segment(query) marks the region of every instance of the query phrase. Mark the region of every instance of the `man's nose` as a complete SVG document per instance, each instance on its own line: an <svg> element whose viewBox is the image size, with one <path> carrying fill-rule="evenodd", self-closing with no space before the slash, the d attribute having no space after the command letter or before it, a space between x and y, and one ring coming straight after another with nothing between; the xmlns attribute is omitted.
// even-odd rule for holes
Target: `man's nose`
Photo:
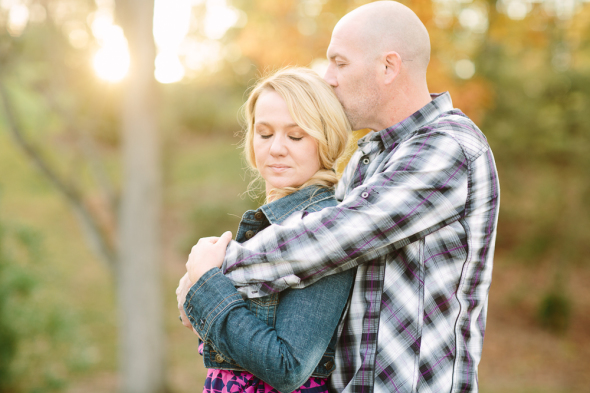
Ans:
<svg viewBox="0 0 590 393"><path fill-rule="evenodd" d="M328 67L323 78L325 81L333 87L337 87L337 81L335 75L334 69L334 65L331 63Z"/></svg>

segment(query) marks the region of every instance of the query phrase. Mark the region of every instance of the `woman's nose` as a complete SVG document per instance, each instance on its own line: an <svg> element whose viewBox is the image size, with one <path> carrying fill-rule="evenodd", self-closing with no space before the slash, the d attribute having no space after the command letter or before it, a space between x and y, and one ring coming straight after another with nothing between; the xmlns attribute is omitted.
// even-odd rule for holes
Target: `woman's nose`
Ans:
<svg viewBox="0 0 590 393"><path fill-rule="evenodd" d="M286 155L287 151L287 150L284 139L282 136L277 135L273 140L271 145L270 148L270 154L273 156L282 156Z"/></svg>

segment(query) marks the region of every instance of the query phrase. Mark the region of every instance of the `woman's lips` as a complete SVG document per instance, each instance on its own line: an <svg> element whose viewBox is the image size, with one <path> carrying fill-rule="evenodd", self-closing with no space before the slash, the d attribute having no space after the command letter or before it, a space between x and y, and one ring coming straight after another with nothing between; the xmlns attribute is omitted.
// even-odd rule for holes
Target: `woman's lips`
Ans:
<svg viewBox="0 0 590 393"><path fill-rule="evenodd" d="M290 168L289 166L283 165L270 165L268 166L273 172L278 173L284 172Z"/></svg>

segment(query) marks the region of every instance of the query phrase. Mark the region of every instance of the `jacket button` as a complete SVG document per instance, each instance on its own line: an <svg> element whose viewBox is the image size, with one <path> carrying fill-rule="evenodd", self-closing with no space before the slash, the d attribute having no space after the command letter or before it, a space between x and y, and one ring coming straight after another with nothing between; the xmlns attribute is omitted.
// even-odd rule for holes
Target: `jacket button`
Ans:
<svg viewBox="0 0 590 393"><path fill-rule="evenodd" d="M250 230L245 233L246 240L247 239L249 239L253 237L255 233L253 232L255 231Z"/></svg>
<svg viewBox="0 0 590 393"><path fill-rule="evenodd" d="M259 221L261 221L263 218L263 213L261 211L257 211L254 215L255 219Z"/></svg>
<svg viewBox="0 0 590 393"><path fill-rule="evenodd" d="M331 370L334 365L333 361L331 360L326 363L325 364L326 369Z"/></svg>
<svg viewBox="0 0 590 393"><path fill-rule="evenodd" d="M215 358L215 361L218 363L222 363L224 361L223 357L219 354L217 354Z"/></svg>

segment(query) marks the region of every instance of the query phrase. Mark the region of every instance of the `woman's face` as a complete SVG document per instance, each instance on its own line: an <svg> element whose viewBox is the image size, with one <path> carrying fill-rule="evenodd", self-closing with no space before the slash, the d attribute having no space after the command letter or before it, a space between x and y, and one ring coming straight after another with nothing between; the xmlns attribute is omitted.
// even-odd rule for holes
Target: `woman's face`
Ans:
<svg viewBox="0 0 590 393"><path fill-rule="evenodd" d="M273 90L266 90L261 93L256 103L254 117L254 130L253 147L256 165L261 175L265 179L267 196L270 190L277 188L300 186L312 177L320 168L318 153L317 141L309 135L295 123L290 114L286 103L282 97Z"/></svg>

